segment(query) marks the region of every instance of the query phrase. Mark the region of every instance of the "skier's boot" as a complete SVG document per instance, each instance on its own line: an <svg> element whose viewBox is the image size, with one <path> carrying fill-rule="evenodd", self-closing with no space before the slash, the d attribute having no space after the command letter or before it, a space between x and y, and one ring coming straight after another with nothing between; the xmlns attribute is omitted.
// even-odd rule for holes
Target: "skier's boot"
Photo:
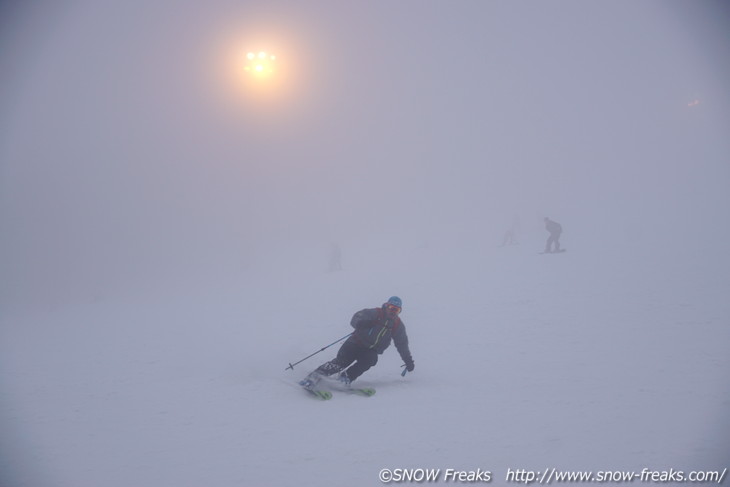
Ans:
<svg viewBox="0 0 730 487"><path fill-rule="evenodd" d="M299 380L299 385L310 391L315 389L317 385L321 379L321 377L317 372L312 372L306 377L300 381Z"/></svg>
<svg viewBox="0 0 730 487"><path fill-rule="evenodd" d="M346 387L350 387L351 381L346 371L342 371L339 375L338 377L338 381L343 385Z"/></svg>

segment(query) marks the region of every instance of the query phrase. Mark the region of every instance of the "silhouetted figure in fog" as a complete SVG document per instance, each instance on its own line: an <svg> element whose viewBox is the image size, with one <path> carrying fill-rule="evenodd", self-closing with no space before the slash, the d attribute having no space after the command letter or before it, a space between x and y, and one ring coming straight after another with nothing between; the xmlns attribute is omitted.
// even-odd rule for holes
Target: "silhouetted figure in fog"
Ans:
<svg viewBox="0 0 730 487"><path fill-rule="evenodd" d="M546 229L550 234L547 240L545 250L546 253L555 252L560 252L560 244L559 240L562 232L562 226L558 223L549 219L548 216L544 218ZM554 251L552 249L553 243L555 248Z"/></svg>
<svg viewBox="0 0 730 487"><path fill-rule="evenodd" d="M517 237L518 232L519 228L519 216L514 216L511 226L506 232L503 239L501 246L518 244Z"/></svg>
<svg viewBox="0 0 730 487"><path fill-rule="evenodd" d="M512 229L508 229L510 230L507 230L504 236L501 246L512 245L516 244L517 243L514 232Z"/></svg>

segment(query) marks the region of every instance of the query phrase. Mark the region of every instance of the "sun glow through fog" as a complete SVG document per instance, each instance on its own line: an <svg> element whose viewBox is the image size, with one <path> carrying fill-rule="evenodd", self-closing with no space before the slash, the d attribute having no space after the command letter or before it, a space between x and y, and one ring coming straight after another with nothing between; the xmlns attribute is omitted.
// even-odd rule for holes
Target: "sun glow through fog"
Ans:
<svg viewBox="0 0 730 487"><path fill-rule="evenodd" d="M261 51L257 53L253 52L247 53L243 62L243 68L245 72L258 78L268 78L274 75L276 66L276 56L265 51Z"/></svg>
<svg viewBox="0 0 730 487"><path fill-rule="evenodd" d="M279 66L280 58L277 47L252 44L248 42L234 41L228 43L225 49L226 55L226 83L230 92L236 93L248 100L274 100L283 101L284 91L288 91L293 80L289 79L291 73L284 77L284 66Z"/></svg>
<svg viewBox="0 0 730 487"><path fill-rule="evenodd" d="M309 44L298 42L299 38L294 31L261 32L252 27L238 24L222 30L214 41L215 50L211 58L215 64L214 75L212 88L222 105L235 110L243 110L238 113L247 115L268 116L294 115L301 108L312 100L310 76L316 63L312 61Z"/></svg>

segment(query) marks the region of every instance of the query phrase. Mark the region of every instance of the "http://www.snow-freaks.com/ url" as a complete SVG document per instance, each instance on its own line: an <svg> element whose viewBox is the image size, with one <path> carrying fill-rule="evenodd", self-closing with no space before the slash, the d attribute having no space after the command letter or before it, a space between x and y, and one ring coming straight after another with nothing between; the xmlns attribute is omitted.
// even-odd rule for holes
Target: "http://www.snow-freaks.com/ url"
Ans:
<svg viewBox="0 0 730 487"><path fill-rule="evenodd" d="M533 470L508 468L506 474L502 478L506 483L537 484L548 485L554 483L616 483L633 482L656 483L712 483L721 484L725 479L727 468L720 471L705 470L688 472L681 470L656 470L645 468L639 471L604 470L600 471L565 471L554 468L547 468L543 470ZM426 483L430 482L459 483L491 483L495 478L493 471L484 469L468 470L430 468L386 468L379 471L379 480L383 483Z"/></svg>

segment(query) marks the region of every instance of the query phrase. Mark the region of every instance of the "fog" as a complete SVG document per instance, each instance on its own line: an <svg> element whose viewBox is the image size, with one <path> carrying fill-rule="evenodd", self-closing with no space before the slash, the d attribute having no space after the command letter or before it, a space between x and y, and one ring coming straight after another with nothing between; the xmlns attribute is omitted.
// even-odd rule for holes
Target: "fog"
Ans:
<svg viewBox="0 0 730 487"><path fill-rule="evenodd" d="M522 244L543 248L545 215L564 224L566 246L625 252L630 260L638 247L684 255L727 243L730 125L728 8L720 2L434 2L368 2L355 5L336 2L154 2L80 2L3 7L1 62L0 163L1 307L54 306L135 288L142 282L198 281L245 270L258 261L324 266L331 244L340 246L345 262L376 248L403 251L430 245L455 253L465 245L496 247L513 221L518 219ZM236 74L233 59L243 51L262 49L277 53L278 72L267 86Z"/></svg>
<svg viewBox="0 0 730 487"><path fill-rule="evenodd" d="M18 486L380 485L376 475L382 467L491 468L499 485L511 468L716 469L727 467L728 358L730 198L730 8L722 1L485 1L127 2L81 1L0 4L0 484ZM335 347L288 372L284 367L348 332L351 313L394 295L400 295L417 370L402 378L399 357L390 349L362 382L379 390L368 400L339 392L327 403L313 402L296 383ZM545 216L563 224L562 255L538 255L546 245ZM243 68L247 52L275 54L275 70L258 77ZM513 231L517 245L504 245L507 231Z"/></svg>

